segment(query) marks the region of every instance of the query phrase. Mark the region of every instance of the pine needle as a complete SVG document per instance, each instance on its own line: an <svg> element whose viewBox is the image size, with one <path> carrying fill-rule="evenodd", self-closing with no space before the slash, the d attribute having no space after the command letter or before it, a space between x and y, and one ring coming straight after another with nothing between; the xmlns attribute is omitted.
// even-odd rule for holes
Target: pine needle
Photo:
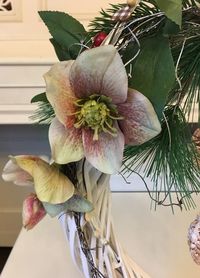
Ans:
<svg viewBox="0 0 200 278"><path fill-rule="evenodd" d="M196 192L196 193L200 192L200 175L197 161L198 159L198 154L196 148L191 139L191 134L182 112L179 107L170 106L165 109L165 117L162 122L162 132L157 137L146 143L140 146L133 147L127 146L124 153L124 166L123 173L130 172L139 172L144 178L150 178L153 183L153 192L151 196L155 203L155 205L166 205L167 202L171 206L175 205L173 202L172 192L175 192L177 196L177 201L176 205L179 205L182 209L182 205L187 209L194 207L194 203L191 197L191 193ZM161 200L161 192L164 192L163 197Z"/></svg>
<svg viewBox="0 0 200 278"><path fill-rule="evenodd" d="M178 84L176 84L169 97L169 103L178 103L183 105L183 112L189 116L186 117L193 119L194 117L195 109L200 103L200 27L198 27L195 34L190 37L185 39L185 44L184 48L179 64L177 73L180 80L181 86L182 88L180 89ZM172 53L175 61L177 62L180 51L180 45L176 45L175 47L172 47Z"/></svg>
<svg viewBox="0 0 200 278"><path fill-rule="evenodd" d="M40 101L39 103L38 101L38 107L32 116L30 116L30 119L35 122L41 124L50 124L54 117L55 117L55 113L50 103L48 102L44 102Z"/></svg>

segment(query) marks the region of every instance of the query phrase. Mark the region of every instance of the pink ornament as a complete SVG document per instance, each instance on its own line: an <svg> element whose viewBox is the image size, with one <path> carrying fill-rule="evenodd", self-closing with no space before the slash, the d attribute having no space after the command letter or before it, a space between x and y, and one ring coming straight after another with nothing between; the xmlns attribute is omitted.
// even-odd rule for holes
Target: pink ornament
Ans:
<svg viewBox="0 0 200 278"><path fill-rule="evenodd" d="M188 243L190 250L191 255L193 259L196 264L200 265L200 216L197 216L197 217L191 224L188 231Z"/></svg>

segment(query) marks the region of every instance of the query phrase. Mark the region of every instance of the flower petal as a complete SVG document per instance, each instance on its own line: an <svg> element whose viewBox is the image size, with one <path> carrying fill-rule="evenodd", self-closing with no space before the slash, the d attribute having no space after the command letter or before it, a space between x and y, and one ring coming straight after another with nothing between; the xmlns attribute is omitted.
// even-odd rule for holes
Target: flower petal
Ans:
<svg viewBox="0 0 200 278"><path fill-rule="evenodd" d="M75 95L72 91L68 77L70 69L73 63L72 59L69 61L61 62L54 65L51 68L44 76L46 83L46 95L54 110L56 115L58 118L60 122L69 127L73 126L74 116L71 116L75 111L74 101L76 101Z"/></svg>
<svg viewBox="0 0 200 278"><path fill-rule="evenodd" d="M93 133L94 132L89 129L85 129L83 132L83 140L85 155L87 160L96 168L100 171L104 173L110 174L117 173L119 170L121 166L123 156L124 144L124 137L121 131L119 130L118 130L116 138L111 135L103 132L99 134L99 139L94 141L93 138Z"/></svg>
<svg viewBox="0 0 200 278"><path fill-rule="evenodd" d="M20 168L16 162L16 160L12 158L11 158L4 167L2 175L3 180L10 182L12 182L17 185L26 186L33 185L33 180L32 176L25 171Z"/></svg>
<svg viewBox="0 0 200 278"><path fill-rule="evenodd" d="M37 160L42 160L39 157L30 155L20 155L18 156L12 156L11 158L14 162L15 163L23 170L27 172L29 175L33 176L33 170L35 166Z"/></svg>
<svg viewBox="0 0 200 278"><path fill-rule="evenodd" d="M52 122L49 129L49 138L52 154L53 159L58 163L61 164L69 163L70 162L77 161L83 158L84 154L83 150L81 134L81 130L73 127L68 129L66 128L55 118Z"/></svg>
<svg viewBox="0 0 200 278"><path fill-rule="evenodd" d="M36 166L34 167L33 174L35 189L38 199L42 202L46 202L54 204L57 204L62 203L66 201L72 197L74 193L74 186L70 180L69 181L68 177L61 173L57 167L53 165L50 166L49 164L44 161L40 160L38 160Z"/></svg>
<svg viewBox="0 0 200 278"><path fill-rule="evenodd" d="M73 89L75 93L78 98L84 98L91 95L96 94L104 95L110 97L114 103L123 103L127 97L128 85L127 75L122 61L116 49L111 45L107 45L85 51L78 57L72 66L70 72L70 79Z"/></svg>
<svg viewBox="0 0 200 278"><path fill-rule="evenodd" d="M43 219L46 214L46 212L42 204L37 197L37 195L33 193L32 193L24 200L23 205L23 226L28 230L32 229L35 225Z"/></svg>
<svg viewBox="0 0 200 278"><path fill-rule="evenodd" d="M124 117L124 120L119 121L119 125L125 137L125 143L131 145L137 145L142 144L147 141L151 139L157 135L161 132L161 126L153 107L149 100L145 96L139 92L133 89L129 89L128 96L126 103L118 105L118 111L120 115Z"/></svg>

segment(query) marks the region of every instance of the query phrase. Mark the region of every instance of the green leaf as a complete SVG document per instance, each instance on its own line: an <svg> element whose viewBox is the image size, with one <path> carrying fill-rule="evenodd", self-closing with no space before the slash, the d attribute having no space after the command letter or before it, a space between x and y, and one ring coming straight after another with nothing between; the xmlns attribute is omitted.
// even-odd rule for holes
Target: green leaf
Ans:
<svg viewBox="0 0 200 278"><path fill-rule="evenodd" d="M65 203L59 204L54 205L49 203L44 202L43 205L46 211L51 217L55 217L56 216L62 212L72 211L77 212L81 212L83 213L90 212L93 208L92 204L84 198L78 195L75 195L72 197L67 201Z"/></svg>
<svg viewBox="0 0 200 278"><path fill-rule="evenodd" d="M55 52L57 56L60 61L64 61L71 60L71 57L68 51L68 50L63 47L58 43L57 42L55 39L51 38L50 41L52 44L54 48Z"/></svg>
<svg viewBox="0 0 200 278"><path fill-rule="evenodd" d="M142 93L151 101L158 116L160 118L162 117L162 113L169 93L173 86L175 81L175 70L168 39L160 35L150 38L144 39L141 43L141 51L133 67L133 76L129 83L130 87L134 88Z"/></svg>
<svg viewBox="0 0 200 278"><path fill-rule="evenodd" d="M182 0L155 0L160 9L165 13L167 17L173 21L178 25L181 26L182 20Z"/></svg>
<svg viewBox="0 0 200 278"><path fill-rule="evenodd" d="M164 37L166 34L167 36L171 35L175 35L179 33L180 29L180 27L175 23L169 19L167 17L166 22L163 28L163 33Z"/></svg>
<svg viewBox="0 0 200 278"><path fill-rule="evenodd" d="M75 59L77 56L81 47L76 44L81 42L87 34L82 24L74 18L71 16L65 13L56 11L40 11L39 14L41 18L44 22L48 28L49 31L53 38L56 42L58 44L68 52L68 55L70 55L71 59Z"/></svg>
<svg viewBox="0 0 200 278"><path fill-rule="evenodd" d="M46 96L46 93L41 93L35 96L31 99L31 103L41 102L45 102L48 103L48 100Z"/></svg>

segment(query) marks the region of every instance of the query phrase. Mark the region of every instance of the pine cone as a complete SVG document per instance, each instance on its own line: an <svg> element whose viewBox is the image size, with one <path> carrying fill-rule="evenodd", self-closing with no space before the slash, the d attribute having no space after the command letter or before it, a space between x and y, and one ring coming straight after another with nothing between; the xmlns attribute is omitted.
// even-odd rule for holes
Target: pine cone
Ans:
<svg viewBox="0 0 200 278"><path fill-rule="evenodd" d="M191 255L193 259L196 264L200 265L200 216L197 216L197 217L191 224L188 231L188 243L190 250Z"/></svg>

